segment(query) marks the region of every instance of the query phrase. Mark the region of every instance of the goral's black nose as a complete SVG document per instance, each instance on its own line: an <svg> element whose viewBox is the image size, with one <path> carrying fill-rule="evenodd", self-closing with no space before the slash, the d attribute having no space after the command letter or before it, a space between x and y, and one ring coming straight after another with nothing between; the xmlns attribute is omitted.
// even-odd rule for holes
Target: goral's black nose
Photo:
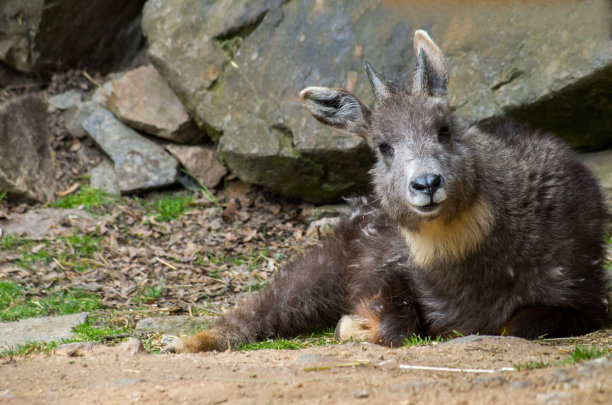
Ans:
<svg viewBox="0 0 612 405"><path fill-rule="evenodd" d="M444 180L440 175L433 174L429 173L420 176L410 183L410 191L416 194L425 194L432 195L439 189L443 186Z"/></svg>

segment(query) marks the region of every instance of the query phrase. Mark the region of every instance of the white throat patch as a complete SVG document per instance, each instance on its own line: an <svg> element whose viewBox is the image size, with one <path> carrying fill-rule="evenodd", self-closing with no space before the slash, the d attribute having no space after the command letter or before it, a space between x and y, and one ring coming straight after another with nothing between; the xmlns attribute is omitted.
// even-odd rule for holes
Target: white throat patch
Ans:
<svg viewBox="0 0 612 405"><path fill-rule="evenodd" d="M440 263L452 263L462 259L476 248L490 232L494 222L494 216L490 205L479 197L473 204L448 223L440 219L425 222L418 231L409 230L400 226L400 230L408 245L412 262L421 267L426 267Z"/></svg>

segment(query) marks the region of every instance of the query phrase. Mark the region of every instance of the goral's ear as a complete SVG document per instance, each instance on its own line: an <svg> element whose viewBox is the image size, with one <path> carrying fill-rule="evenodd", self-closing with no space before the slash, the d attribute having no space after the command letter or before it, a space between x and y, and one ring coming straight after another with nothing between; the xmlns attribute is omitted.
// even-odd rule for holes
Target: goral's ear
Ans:
<svg viewBox="0 0 612 405"><path fill-rule="evenodd" d="M308 87L300 92L300 98L305 108L319 121L324 124L340 130L366 137L369 131L371 111L353 95L343 90L320 87Z"/></svg>
<svg viewBox="0 0 612 405"><path fill-rule="evenodd" d="M448 75L448 71L442 51L438 47L425 30L416 30L414 40L414 49L417 60L417 64L413 78L413 84L412 88L413 92L425 92L433 96L440 96L444 97L447 95Z"/></svg>

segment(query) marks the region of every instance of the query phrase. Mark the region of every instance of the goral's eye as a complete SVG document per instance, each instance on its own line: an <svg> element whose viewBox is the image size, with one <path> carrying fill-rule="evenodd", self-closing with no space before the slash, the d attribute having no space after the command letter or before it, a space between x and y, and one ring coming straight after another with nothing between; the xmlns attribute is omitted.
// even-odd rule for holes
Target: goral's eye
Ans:
<svg viewBox="0 0 612 405"><path fill-rule="evenodd" d="M440 141L444 142L448 142L450 138L451 134L449 125L447 124L443 124L440 128L438 132L438 137Z"/></svg>
<svg viewBox="0 0 612 405"><path fill-rule="evenodd" d="M383 142L382 142L377 145L377 146L381 154L386 157L389 157L393 155L393 150L392 146L387 143Z"/></svg>

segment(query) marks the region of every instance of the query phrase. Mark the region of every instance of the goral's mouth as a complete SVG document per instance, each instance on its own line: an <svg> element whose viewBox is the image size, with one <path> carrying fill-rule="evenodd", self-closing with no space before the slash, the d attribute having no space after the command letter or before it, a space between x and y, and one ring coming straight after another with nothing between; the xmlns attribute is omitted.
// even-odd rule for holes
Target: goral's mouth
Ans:
<svg viewBox="0 0 612 405"><path fill-rule="evenodd" d="M430 215L437 213L440 209L441 208L441 204L437 203L430 203L430 204L419 206L413 206L416 211L421 214Z"/></svg>

